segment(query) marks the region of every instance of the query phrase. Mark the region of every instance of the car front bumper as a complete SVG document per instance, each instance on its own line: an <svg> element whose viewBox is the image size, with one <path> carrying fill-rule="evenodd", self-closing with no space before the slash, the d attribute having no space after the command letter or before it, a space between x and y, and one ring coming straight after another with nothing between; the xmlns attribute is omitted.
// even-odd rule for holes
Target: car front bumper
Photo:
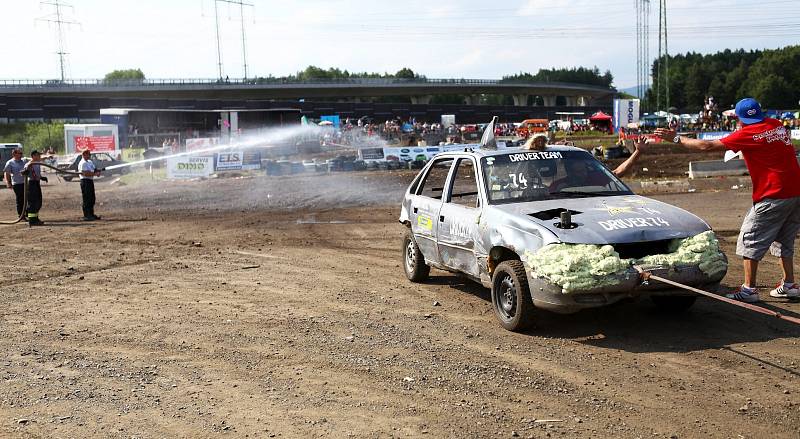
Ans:
<svg viewBox="0 0 800 439"><path fill-rule="evenodd" d="M564 293L561 287L541 277L532 276L528 269L528 280L530 292L535 306L555 312L564 314L576 312L582 309L606 306L625 299L637 299L644 296L656 295L663 296L690 296L696 294L652 280L643 283L638 272L632 267L623 273L615 276L617 281L613 284L590 289ZM702 289L715 289L725 274L724 272L711 277L704 273L695 265L672 267L641 267L646 271L658 276L686 285Z"/></svg>

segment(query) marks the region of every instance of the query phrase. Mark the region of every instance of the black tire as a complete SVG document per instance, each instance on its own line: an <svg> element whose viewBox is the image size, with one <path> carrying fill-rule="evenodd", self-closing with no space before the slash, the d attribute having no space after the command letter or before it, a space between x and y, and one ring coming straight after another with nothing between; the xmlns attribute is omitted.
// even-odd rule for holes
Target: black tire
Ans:
<svg viewBox="0 0 800 439"><path fill-rule="evenodd" d="M402 248L402 257L404 270L408 279L413 282L421 282L429 278L430 268L425 262L424 257L414 239L412 232L408 231L404 236Z"/></svg>
<svg viewBox="0 0 800 439"><path fill-rule="evenodd" d="M70 182L73 178L73 176L69 175L63 175L62 177L64 181Z"/></svg>
<svg viewBox="0 0 800 439"><path fill-rule="evenodd" d="M535 309L531 297L525 269L521 261L515 260L509 260L501 263L497 266L493 274L491 295L494 312L497 319L502 327L510 331L519 332L529 328L533 325Z"/></svg>
<svg viewBox="0 0 800 439"><path fill-rule="evenodd" d="M668 313L681 313L687 311L696 302L697 296L659 296L655 295L650 298L656 306L661 310Z"/></svg>

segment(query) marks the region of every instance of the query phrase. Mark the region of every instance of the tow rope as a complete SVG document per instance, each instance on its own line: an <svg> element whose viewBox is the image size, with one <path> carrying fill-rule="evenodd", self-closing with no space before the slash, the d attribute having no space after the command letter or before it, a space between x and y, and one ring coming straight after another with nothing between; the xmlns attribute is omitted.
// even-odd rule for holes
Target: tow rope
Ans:
<svg viewBox="0 0 800 439"><path fill-rule="evenodd" d="M793 317L784 315L778 312L772 310L719 295L708 292L686 285L655 275L642 269L641 267L634 265L634 267L639 273L643 283L652 280L660 282L696 293L713 299L718 300L747 309L794 323L800 325L800 319Z"/></svg>

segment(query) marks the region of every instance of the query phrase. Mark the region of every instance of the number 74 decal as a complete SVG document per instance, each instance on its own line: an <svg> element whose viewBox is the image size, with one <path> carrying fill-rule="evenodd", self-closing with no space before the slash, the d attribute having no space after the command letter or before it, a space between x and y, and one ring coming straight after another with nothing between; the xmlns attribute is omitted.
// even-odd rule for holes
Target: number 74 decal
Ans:
<svg viewBox="0 0 800 439"><path fill-rule="evenodd" d="M512 185L517 188L526 189L527 187L527 180L522 172L517 175L518 174L508 174L512 181Z"/></svg>

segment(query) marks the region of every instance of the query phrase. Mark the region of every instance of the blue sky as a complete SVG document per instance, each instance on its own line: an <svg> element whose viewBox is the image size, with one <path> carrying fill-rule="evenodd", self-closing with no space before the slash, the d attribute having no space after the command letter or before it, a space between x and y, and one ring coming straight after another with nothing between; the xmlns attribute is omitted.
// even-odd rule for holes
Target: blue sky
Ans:
<svg viewBox="0 0 800 439"><path fill-rule="evenodd" d="M492 2L468 0L406 0L402 2L355 0L249 0L254 6L245 9L249 76L286 75L312 65L360 71L394 72L405 66L429 77L492 79L522 71L534 72L543 67L595 66L613 71L617 88L636 85L634 0L496 0ZM67 28L68 78L96 78L119 68L141 68L149 78L213 78L218 75L213 0L70 0L65 16L81 23ZM726 48L764 49L781 47L800 42L800 13L796 1L780 0L745 1L737 0L669 0L670 53L691 51L710 52ZM34 0L0 0L0 26L4 42L0 47L0 78L58 78L55 27L35 19L47 16L53 9ZM239 8L218 4L224 75L243 76ZM657 25L658 0L652 0L651 27L654 33ZM655 59L658 39L651 37L651 55Z"/></svg>

